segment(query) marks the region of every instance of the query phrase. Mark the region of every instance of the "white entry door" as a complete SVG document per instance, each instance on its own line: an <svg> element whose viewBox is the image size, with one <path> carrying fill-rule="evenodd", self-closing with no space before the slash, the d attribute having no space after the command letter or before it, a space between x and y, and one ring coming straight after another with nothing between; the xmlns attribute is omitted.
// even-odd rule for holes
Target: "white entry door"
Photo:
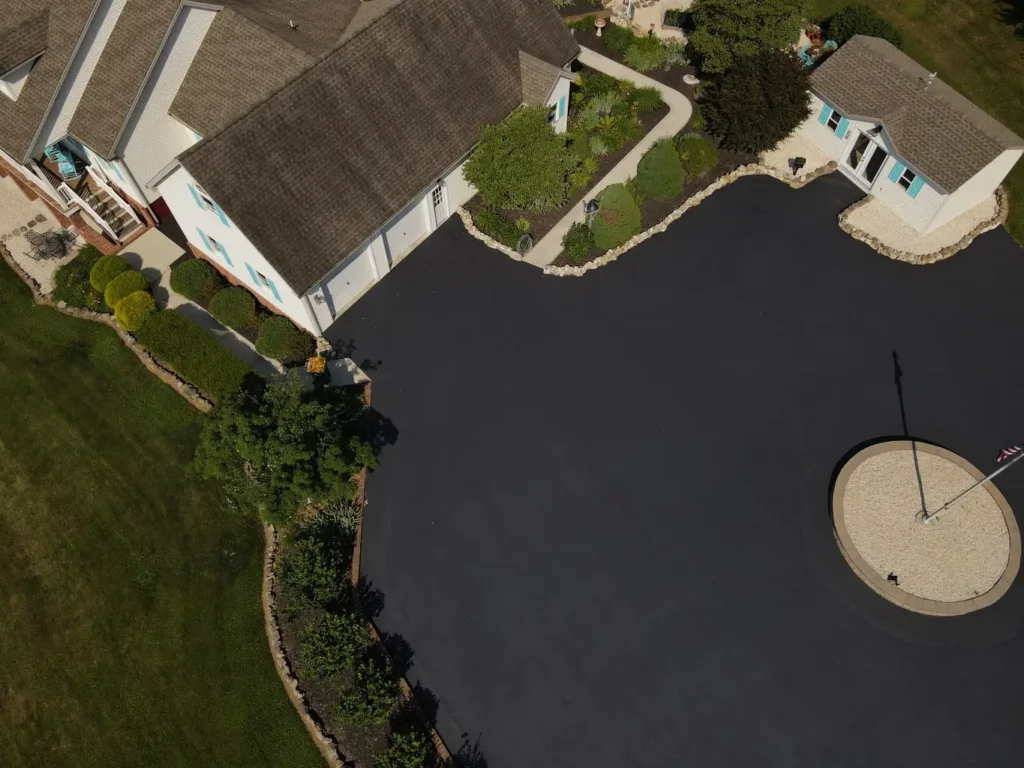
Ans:
<svg viewBox="0 0 1024 768"><path fill-rule="evenodd" d="M443 222L447 220L449 213L448 211L447 198L444 185L439 183L431 192L431 204L434 210L434 216L435 226L440 226Z"/></svg>
<svg viewBox="0 0 1024 768"><path fill-rule="evenodd" d="M425 202L422 198L401 214L385 231L384 236L388 249L389 260L392 265L400 259L421 239L430 232L430 226L428 212Z"/></svg>
<svg viewBox="0 0 1024 768"><path fill-rule="evenodd" d="M373 283L375 279L372 262L372 251L368 248L362 252L351 257L342 265L340 269L323 284L324 292L332 315L337 316L368 287Z"/></svg>

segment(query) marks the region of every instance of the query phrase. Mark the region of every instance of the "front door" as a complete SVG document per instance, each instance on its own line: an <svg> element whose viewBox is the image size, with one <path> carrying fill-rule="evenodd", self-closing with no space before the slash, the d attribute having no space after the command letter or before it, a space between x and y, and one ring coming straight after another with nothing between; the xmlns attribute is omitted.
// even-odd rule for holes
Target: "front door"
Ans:
<svg viewBox="0 0 1024 768"><path fill-rule="evenodd" d="M869 137L863 133L859 133L854 141L845 161L847 166L855 173L859 172L872 145Z"/></svg>
<svg viewBox="0 0 1024 768"><path fill-rule="evenodd" d="M872 184L877 176L879 171L888 157L888 153L880 146L874 144L874 149L864 166L863 175L868 184Z"/></svg>
<svg viewBox="0 0 1024 768"><path fill-rule="evenodd" d="M431 202L434 209L435 219L435 226L440 226L448 217L448 211L444 185L439 183L431 192Z"/></svg>

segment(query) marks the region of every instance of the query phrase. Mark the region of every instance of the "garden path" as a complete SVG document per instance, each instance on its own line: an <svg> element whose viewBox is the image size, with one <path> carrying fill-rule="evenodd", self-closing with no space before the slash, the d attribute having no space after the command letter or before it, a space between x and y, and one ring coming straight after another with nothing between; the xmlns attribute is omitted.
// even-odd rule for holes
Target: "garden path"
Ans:
<svg viewBox="0 0 1024 768"><path fill-rule="evenodd" d="M631 80L639 87L652 87L658 89L669 108L669 113L616 165L586 194L585 200L593 199L597 194L611 184L623 183L636 174L639 161L650 147L660 139L675 136L688 122L692 114L692 104L683 94L592 50L581 46L579 61L584 65L619 79ZM576 205L524 257L524 262L540 267L549 266L562 252L562 239L573 223L584 222L583 205Z"/></svg>

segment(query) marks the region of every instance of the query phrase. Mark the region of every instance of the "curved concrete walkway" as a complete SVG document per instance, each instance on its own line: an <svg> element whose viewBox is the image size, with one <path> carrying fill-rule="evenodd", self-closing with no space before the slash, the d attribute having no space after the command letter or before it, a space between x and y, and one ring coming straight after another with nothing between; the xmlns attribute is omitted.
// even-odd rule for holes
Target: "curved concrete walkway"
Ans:
<svg viewBox="0 0 1024 768"><path fill-rule="evenodd" d="M645 137L584 196L585 200L591 199L609 185L625 182L636 174L639 161L650 147L658 140L676 135L689 121L692 114L692 104L683 94L592 50L581 46L580 62L586 66L619 79L632 81L639 87L653 87L659 90L670 111ZM562 251L562 239L573 223L584 221L583 205L575 204L571 211L546 234L524 258L524 262L540 267L550 265Z"/></svg>

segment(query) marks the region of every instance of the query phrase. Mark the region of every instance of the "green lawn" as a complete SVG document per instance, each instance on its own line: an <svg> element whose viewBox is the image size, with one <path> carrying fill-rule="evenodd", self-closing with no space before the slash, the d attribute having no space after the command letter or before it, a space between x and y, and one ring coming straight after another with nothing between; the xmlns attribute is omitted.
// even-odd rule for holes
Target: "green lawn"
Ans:
<svg viewBox="0 0 1024 768"><path fill-rule="evenodd" d="M938 71L940 77L1024 137L1024 40L1006 17L1014 6L1020 8L1020 0L860 0L871 6L900 29L905 38L904 51L932 71ZM1024 245L1024 162L1020 162L1007 180L1011 195L1011 215L1007 226L1017 241ZM820 21L846 4L848 0L809 0L809 17Z"/></svg>
<svg viewBox="0 0 1024 768"><path fill-rule="evenodd" d="M260 605L262 535L257 522L226 509L216 487L200 482L187 468L201 418L180 397L149 374L109 328L33 306L28 291L5 264L0 266L0 766L276 766L318 766L323 764L276 676L266 643Z"/></svg>

